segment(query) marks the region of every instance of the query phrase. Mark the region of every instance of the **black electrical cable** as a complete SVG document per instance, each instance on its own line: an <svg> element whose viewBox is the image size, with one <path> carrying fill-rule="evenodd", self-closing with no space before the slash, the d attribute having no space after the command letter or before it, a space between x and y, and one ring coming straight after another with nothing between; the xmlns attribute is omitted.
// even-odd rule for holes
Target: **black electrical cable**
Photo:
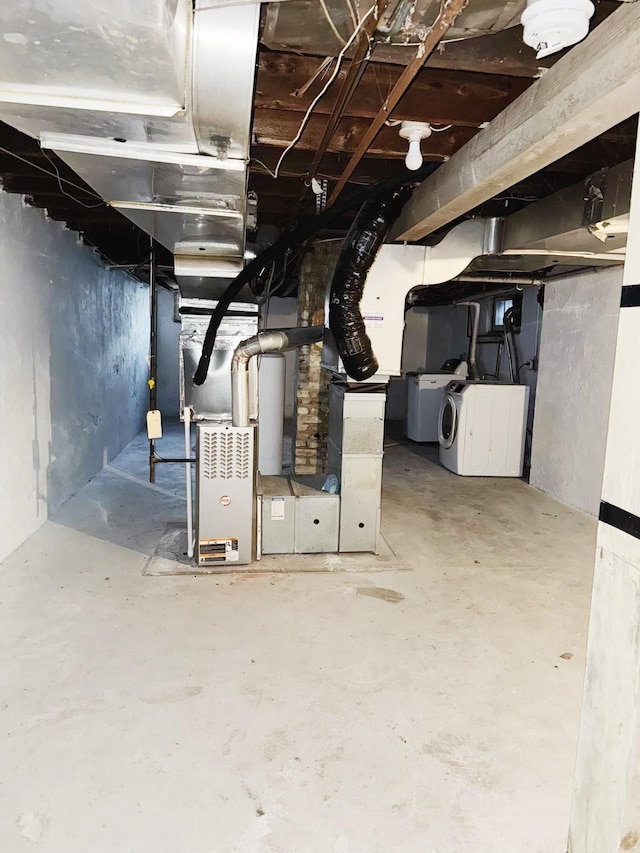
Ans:
<svg viewBox="0 0 640 853"><path fill-rule="evenodd" d="M306 222L284 235L249 262L230 284L222 296L213 312L206 332L201 355L193 380L194 385L202 385L206 380L218 330L221 323L229 307L245 285L250 281L267 265L276 260L290 249L301 244L341 215L355 208L359 208L367 199L407 183L422 180L432 174L438 164L428 163L409 177L405 172L385 179L365 188L360 188L343 200L314 217L310 222Z"/></svg>

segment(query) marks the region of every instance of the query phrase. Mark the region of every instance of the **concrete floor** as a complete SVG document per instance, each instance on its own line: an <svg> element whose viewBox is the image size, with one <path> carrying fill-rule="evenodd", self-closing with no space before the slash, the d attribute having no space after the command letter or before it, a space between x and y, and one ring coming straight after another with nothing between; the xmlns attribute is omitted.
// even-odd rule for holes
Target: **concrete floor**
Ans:
<svg viewBox="0 0 640 853"><path fill-rule="evenodd" d="M438 466L434 449L398 444L386 448L383 534L410 571L379 573L253 574L200 577L143 577L141 572L167 522L184 516L179 470L161 468L155 488L146 483L145 441L140 437L0 567L0 659L3 737L0 782L0 849L9 853L205 853L285 851L289 853L413 853L562 853L565 849L580 704L596 522L549 499L519 481L458 478Z"/></svg>

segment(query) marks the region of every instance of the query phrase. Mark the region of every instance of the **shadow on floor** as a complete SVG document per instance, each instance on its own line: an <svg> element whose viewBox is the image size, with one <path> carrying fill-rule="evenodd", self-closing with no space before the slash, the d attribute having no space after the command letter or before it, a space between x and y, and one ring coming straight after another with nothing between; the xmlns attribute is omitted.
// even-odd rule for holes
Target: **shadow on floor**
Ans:
<svg viewBox="0 0 640 853"><path fill-rule="evenodd" d="M184 464L157 464L155 484L149 483L148 444L146 433L142 432L110 463L92 480L65 503L52 519L56 523L76 530L82 533L149 555L153 554L168 522L184 522L186 509ZM156 454L166 458L184 457L184 434L182 424L176 419L163 422L163 438L156 442ZM192 426L191 455L195 455L195 430Z"/></svg>

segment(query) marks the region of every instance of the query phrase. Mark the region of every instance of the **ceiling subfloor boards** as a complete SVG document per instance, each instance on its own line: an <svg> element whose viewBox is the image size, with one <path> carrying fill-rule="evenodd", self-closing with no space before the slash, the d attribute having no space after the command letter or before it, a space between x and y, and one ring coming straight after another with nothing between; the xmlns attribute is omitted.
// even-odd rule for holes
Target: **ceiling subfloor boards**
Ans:
<svg viewBox="0 0 640 853"><path fill-rule="evenodd" d="M342 190L348 182L359 162L364 156L384 124L392 115L395 108L423 66L429 56L466 5L467 0L442 0L440 11L435 21L420 44L413 59L409 62L381 107L355 151L343 174L329 197L329 206L335 203Z"/></svg>

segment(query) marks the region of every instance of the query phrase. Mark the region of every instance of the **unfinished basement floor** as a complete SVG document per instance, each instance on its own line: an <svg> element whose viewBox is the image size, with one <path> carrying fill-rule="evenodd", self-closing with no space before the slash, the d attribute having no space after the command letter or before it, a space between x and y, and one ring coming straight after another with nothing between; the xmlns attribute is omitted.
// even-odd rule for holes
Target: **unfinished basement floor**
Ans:
<svg viewBox="0 0 640 853"><path fill-rule="evenodd" d="M151 577L141 574L168 522L184 517L180 469L164 465L154 487L146 482L146 444L142 435L0 567L2 770L0 777L0 849L9 853L254 853L389 853L561 853L565 850L581 695L596 521L553 501L520 481L459 478L438 466L435 449L393 443L386 449L383 534L402 567L393 571L250 573L215 576Z"/></svg>

